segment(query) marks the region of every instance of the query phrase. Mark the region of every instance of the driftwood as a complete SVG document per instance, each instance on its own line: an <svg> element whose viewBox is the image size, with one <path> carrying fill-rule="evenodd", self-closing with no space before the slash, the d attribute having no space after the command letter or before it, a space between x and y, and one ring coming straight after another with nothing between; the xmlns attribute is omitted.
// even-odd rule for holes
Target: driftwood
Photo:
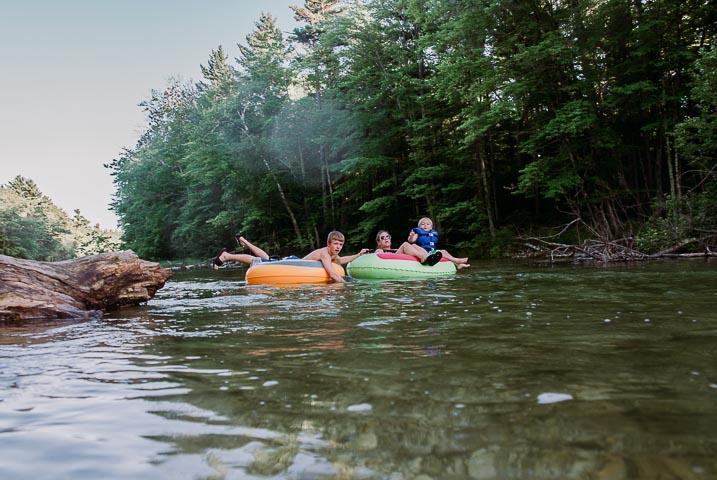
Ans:
<svg viewBox="0 0 717 480"><path fill-rule="evenodd" d="M567 261L576 262L624 262L668 258L716 257L717 252L713 251L709 243L715 239L714 234L701 238L692 238L686 239L671 247L654 254L646 254L633 248L634 240L628 237L614 240L594 239L585 240L578 244L559 243L553 239L561 236L569 227L580 224L596 237L600 238L599 234L579 219L575 219L563 227L558 234L545 237L519 237L522 242L522 253L515 256L522 258L536 259L540 258L548 259L552 262ZM703 247L703 252L678 253L681 249L695 244Z"/></svg>
<svg viewBox="0 0 717 480"><path fill-rule="evenodd" d="M161 268L158 263L143 260L130 250L96 255L59 262L41 262L14 258L0 255L0 320L15 320L37 318L82 318L101 317L103 312L149 301L173 274L170 269Z"/></svg>
<svg viewBox="0 0 717 480"><path fill-rule="evenodd" d="M679 253L673 253L684 245L677 246L654 254L646 254L632 248L627 244L632 242L629 238L614 241L586 240L579 244L567 244L552 242L533 237L525 239L523 244L524 252L520 257L527 258L543 258L548 259L552 262L562 261L585 262L593 261L602 262L623 262L649 260L663 258L680 258L717 257L717 252L712 251L707 245L703 252Z"/></svg>
<svg viewBox="0 0 717 480"><path fill-rule="evenodd" d="M577 245L552 242L537 238L529 238L524 245L525 248L530 250L530 254L525 256L532 258L541 257L548 258L552 261L568 260L577 262L586 261L596 261L600 262L645 260L649 256L640 252L630 248L619 242L608 242L592 240L587 240Z"/></svg>

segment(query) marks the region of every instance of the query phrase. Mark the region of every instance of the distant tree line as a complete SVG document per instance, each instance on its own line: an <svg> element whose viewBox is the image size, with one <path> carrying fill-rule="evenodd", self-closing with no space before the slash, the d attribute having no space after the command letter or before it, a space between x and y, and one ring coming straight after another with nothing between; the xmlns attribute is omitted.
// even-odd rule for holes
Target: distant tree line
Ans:
<svg viewBox="0 0 717 480"><path fill-rule="evenodd" d="M82 216L79 210L74 211L75 216L71 218L42 193L34 182L18 175L14 180L5 185L0 185L0 254L21 258L44 261L59 261L99 253L117 250L121 244L118 231L104 230L98 225L92 226L88 220Z"/></svg>
<svg viewBox="0 0 717 480"><path fill-rule="evenodd" d="M211 53L199 83L173 82L143 103L149 124L134 148L127 148L108 165L117 188L114 203L126 244L142 257L157 259L213 255L239 232L275 251L302 252L322 244L329 230L338 229L347 234L349 247L370 246L377 228L389 228L400 240L421 216L432 216L446 246L495 256L505 251L515 236L544 233L564 225L589 225L589 229L563 229L568 241L588 235L631 239L636 247L654 251L694 236L714 244L717 227L717 53L714 46L717 6L703 0L460 0L308 0L292 9L301 26L286 38L271 15L263 14L239 48L239 56L232 62L221 46Z"/></svg>

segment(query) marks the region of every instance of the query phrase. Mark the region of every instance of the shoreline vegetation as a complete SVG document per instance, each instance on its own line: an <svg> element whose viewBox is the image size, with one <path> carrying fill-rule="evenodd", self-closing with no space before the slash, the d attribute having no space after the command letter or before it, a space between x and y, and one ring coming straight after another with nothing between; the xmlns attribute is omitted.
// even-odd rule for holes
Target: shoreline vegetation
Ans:
<svg viewBox="0 0 717 480"><path fill-rule="evenodd" d="M282 32L272 14L263 14L239 46L239 56L232 61L221 46L208 54L200 82L173 80L141 104L149 123L134 147L125 148L107 165L116 189L112 206L122 226L121 247L150 260L208 258L242 230L275 253L307 252L319 247L327 231L342 230L349 250L371 244L376 231L408 232L419 217L431 216L445 248L484 258L516 257L582 261L638 261L653 258L711 256L717 249L717 64L715 6L702 0L634 2L539 2L499 0L489 3L449 0L307 1L291 10L299 25L292 33ZM26 218L39 215L34 197L18 192L30 206L24 218L0 207L0 253L35 256L48 249L31 238L54 239L59 235L51 222L40 229Z"/></svg>
<svg viewBox="0 0 717 480"><path fill-rule="evenodd" d="M581 219L576 219L561 227L557 234L543 236L517 235L512 239L512 248L498 256L515 259L544 260L553 263L567 262L580 263L596 262L601 263L631 262L672 258L698 258L717 257L717 231L702 231L703 236L685 238L678 233L673 235L675 242L657 251L645 252L637 248L635 237L625 237L617 239L604 238L593 228ZM34 211L43 211L46 218L49 212L62 222L65 227L74 225L73 229L61 228L49 232L47 238L33 238L32 242L44 246L55 240L60 245L70 245L70 250L54 254L61 258L30 258L36 260L63 260L119 250L120 244L118 237L121 232L100 230L98 226L91 228L86 220L76 211L75 223L38 190L33 181L18 176L11 184L0 186L0 194L7 196L8 191L23 186L31 192L24 208L20 204L11 205L18 214L29 209L33 202L39 203L42 208L34 204ZM178 270L204 268L211 267L211 259L186 258L182 259L167 259L160 262L163 267ZM6 224L0 224L0 237L3 241L0 245L7 250L13 243ZM574 243L559 240L564 237L582 236L579 232L571 234L571 230L582 230L590 236ZM14 243L22 249L22 238L18 237ZM228 262L230 268L241 266ZM19 258L29 257L21 255L9 255ZM8 254L1 250L0 254Z"/></svg>
<svg viewBox="0 0 717 480"><path fill-rule="evenodd" d="M59 261L122 250L121 232L109 229L102 229L99 224L92 225L77 208L72 219L48 197L42 193L33 180L18 175L12 181L0 186L0 254L21 259L41 261Z"/></svg>
<svg viewBox="0 0 717 480"><path fill-rule="evenodd" d="M586 240L579 244L566 244L553 242L538 238L526 238L523 244L524 250L520 253L515 254L512 258L521 258L533 260L538 259L545 259L555 263L568 260L577 263L595 262L602 263L630 262L665 259L670 258L698 258L717 257L717 249L713 246L704 246L705 250L701 252L680 252L678 251L692 244L699 244L703 242L699 239L688 239L682 243L653 254L645 254L629 246L634 240L627 238L614 241Z"/></svg>
<svg viewBox="0 0 717 480"><path fill-rule="evenodd" d="M534 260L541 259L557 262L571 261L575 263L597 262L601 263L630 262L663 259L668 258L684 258L717 257L717 232L710 232L702 237L681 238L673 244L652 253L646 253L638 249L635 237L626 237L614 239L601 238L598 232L588 226L581 219L577 219L564 226L558 234L544 237L530 236L522 236L516 239L516 251L512 256L518 258ZM569 229L581 226L594 236L575 243L564 243L557 240Z"/></svg>

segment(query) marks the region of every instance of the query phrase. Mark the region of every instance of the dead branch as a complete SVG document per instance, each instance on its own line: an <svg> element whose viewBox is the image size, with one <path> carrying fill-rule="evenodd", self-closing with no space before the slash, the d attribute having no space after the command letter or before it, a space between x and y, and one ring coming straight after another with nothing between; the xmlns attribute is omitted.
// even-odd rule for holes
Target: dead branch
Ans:
<svg viewBox="0 0 717 480"><path fill-rule="evenodd" d="M709 242L715 239L714 235L698 238L691 238L683 240L676 244L655 254L647 254L633 248L633 239L629 237L612 240L601 238L597 231L578 218L561 227L559 234L542 237L520 237L524 249L517 257L532 259L546 259L552 262L569 260L573 262L585 262L589 261L606 262L617 262L640 261L661 258L688 258L717 256L710 248ZM591 233L595 235L598 239L587 239L578 244L557 243L554 239L560 237L569 227L582 224ZM703 246L704 252L691 252L677 253L686 248L697 244Z"/></svg>

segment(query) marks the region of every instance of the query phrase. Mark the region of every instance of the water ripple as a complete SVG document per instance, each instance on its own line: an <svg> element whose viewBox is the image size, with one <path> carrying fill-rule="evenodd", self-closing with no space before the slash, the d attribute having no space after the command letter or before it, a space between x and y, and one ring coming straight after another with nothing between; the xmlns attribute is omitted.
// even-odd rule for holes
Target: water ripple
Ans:
<svg viewBox="0 0 717 480"><path fill-rule="evenodd" d="M499 262L475 266L450 278L427 281L381 282L360 281L339 285L281 288L245 285L243 271L178 273L147 305L114 312L101 320L30 322L3 326L0 347L0 438L3 454L0 478L142 479L167 478L481 478L494 471L494 478L628 478L653 478L667 472L675 478L710 478L716 476L717 378L715 374L717 327L714 311L716 272L711 265L692 264L686 269L667 264L630 268L531 267Z"/></svg>

